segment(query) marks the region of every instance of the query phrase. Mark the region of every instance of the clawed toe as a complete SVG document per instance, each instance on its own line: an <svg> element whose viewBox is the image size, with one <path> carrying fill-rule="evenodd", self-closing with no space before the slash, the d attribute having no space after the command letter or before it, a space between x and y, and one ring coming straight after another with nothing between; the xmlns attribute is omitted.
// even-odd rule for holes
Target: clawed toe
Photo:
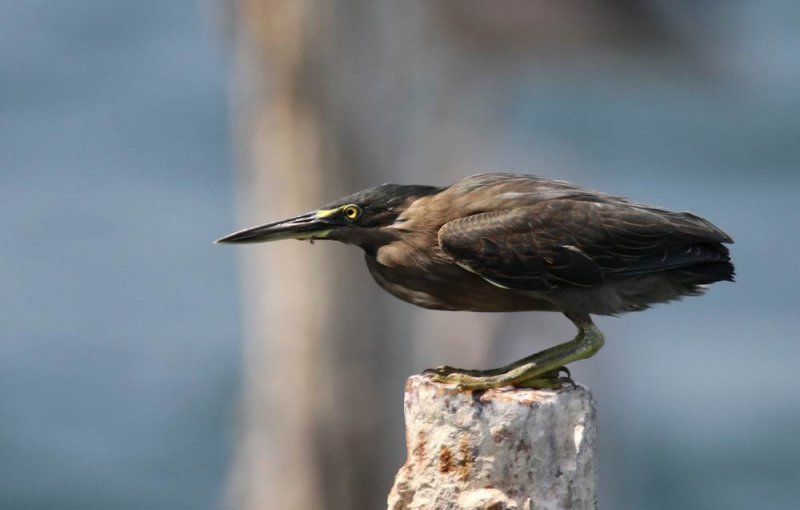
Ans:
<svg viewBox="0 0 800 510"><path fill-rule="evenodd" d="M455 373L459 372L459 369L446 365L441 365L436 367L432 368L425 369L422 373L422 375L431 376L446 376Z"/></svg>
<svg viewBox="0 0 800 510"><path fill-rule="evenodd" d="M542 389L559 389L566 385L576 387L570 372L565 364L590 357L600 349L604 342L603 336L591 322L577 323L580 333L571 341L544 350L500 368L488 370L469 370L459 369L448 366L441 366L422 372L434 381L444 383L457 385L461 390L481 390L509 386Z"/></svg>
<svg viewBox="0 0 800 510"><path fill-rule="evenodd" d="M436 378L445 378L449 376L453 376L456 377L461 376L480 377L489 375L493 375L495 371L491 370L487 371L474 369L468 369L458 368L446 365L441 365L434 368L426 369L421 374L433 377L438 382L452 382L454 381L442 380Z"/></svg>

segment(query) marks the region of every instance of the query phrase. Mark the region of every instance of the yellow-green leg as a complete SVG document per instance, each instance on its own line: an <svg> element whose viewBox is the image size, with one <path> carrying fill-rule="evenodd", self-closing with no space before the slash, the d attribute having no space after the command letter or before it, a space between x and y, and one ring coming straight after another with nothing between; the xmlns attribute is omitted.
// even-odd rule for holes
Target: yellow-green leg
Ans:
<svg viewBox="0 0 800 510"><path fill-rule="evenodd" d="M496 388L510 385L515 386L537 388L559 388L566 379L559 377L559 371L566 365L574 361L588 358L595 354L604 344L604 337L586 314L565 314L578 328L579 332L573 340L547 349L500 368L488 370L465 370L448 367L441 367L424 372L437 382L458 384L461 388L474 390Z"/></svg>

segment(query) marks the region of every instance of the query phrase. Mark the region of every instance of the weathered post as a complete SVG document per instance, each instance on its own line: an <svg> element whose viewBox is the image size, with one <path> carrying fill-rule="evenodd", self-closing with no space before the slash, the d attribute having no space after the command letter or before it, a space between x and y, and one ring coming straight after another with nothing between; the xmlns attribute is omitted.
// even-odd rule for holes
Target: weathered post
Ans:
<svg viewBox="0 0 800 510"><path fill-rule="evenodd" d="M482 391L461 391L450 385L436 383L423 376L416 375L407 380L405 395L405 416L408 456L405 464L398 473L388 500L388 510L573 510L596 509L596 435L595 406L591 393L582 386L566 386L560 390L502 389Z"/></svg>

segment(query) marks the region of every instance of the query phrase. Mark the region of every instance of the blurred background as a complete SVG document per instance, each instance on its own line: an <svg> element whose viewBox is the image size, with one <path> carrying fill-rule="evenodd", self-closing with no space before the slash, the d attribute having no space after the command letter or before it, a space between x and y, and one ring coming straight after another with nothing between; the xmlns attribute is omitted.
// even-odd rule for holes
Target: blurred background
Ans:
<svg viewBox="0 0 800 510"><path fill-rule="evenodd" d="M357 249L332 243L281 243L240 248L213 246L210 241L238 228L307 211L355 190L384 182L443 185L485 170L535 173L706 217L734 236L738 283L716 285L706 296L619 318L598 319L609 343L593 360L572 366L575 379L591 387L599 402L601 509L752 508L794 509L800 496L800 348L793 316L800 304L798 205L800 197L800 5L788 0L691 2L655 0L532 1L176 0L171 2L116 0L6 0L0 4L0 431L0 508L7 509L307 509L380 509L404 457L402 384L408 375L435 365L496 366L572 337L572 324L556 314L485 315L422 311L386 295L370 280Z"/></svg>

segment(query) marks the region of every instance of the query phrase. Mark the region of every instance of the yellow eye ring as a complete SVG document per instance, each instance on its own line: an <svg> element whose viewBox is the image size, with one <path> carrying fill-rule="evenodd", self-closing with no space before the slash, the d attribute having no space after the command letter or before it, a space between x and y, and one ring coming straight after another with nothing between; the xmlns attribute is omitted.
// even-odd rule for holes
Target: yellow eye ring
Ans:
<svg viewBox="0 0 800 510"><path fill-rule="evenodd" d="M361 215L362 211L358 206L354 205L348 205L343 209L343 213L345 217L349 220L354 220L358 219Z"/></svg>

